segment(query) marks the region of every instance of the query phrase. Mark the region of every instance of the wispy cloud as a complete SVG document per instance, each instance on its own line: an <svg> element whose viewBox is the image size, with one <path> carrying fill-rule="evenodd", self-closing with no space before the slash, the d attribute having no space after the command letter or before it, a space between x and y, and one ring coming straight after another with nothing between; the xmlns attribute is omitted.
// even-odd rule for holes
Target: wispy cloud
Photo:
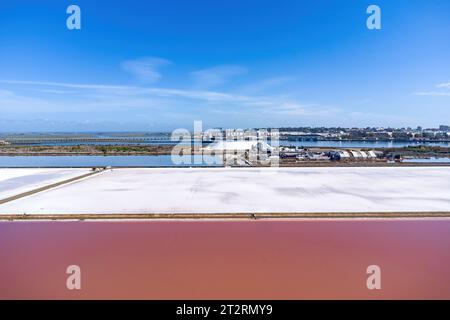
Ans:
<svg viewBox="0 0 450 320"><path fill-rule="evenodd" d="M192 72L191 71L191 75L196 85L205 88L212 88L223 84L227 82L232 78L241 75L245 74L248 70L246 68L238 65L220 65L222 66L217 66Z"/></svg>
<svg viewBox="0 0 450 320"><path fill-rule="evenodd" d="M446 82L448 83L441 83L436 85L435 87L439 89L444 89L444 91L435 91L437 90L431 91L425 91L415 92L412 94L419 96L433 96L437 97L450 96L450 91L445 91L445 89L450 89L450 82Z"/></svg>
<svg viewBox="0 0 450 320"><path fill-rule="evenodd" d="M122 61L121 65L122 69L130 73L135 77L141 82L146 83L152 83L158 81L162 76L158 70L162 67L169 65L171 62L165 59L156 57L145 57L140 59Z"/></svg>
<svg viewBox="0 0 450 320"><path fill-rule="evenodd" d="M265 79L245 85L242 86L240 91L251 93L257 93L266 91L269 89L280 87L294 80L294 78L290 76L276 76L278 77L273 77Z"/></svg>
<svg viewBox="0 0 450 320"><path fill-rule="evenodd" d="M6 84L21 85L31 85L42 86L57 87L77 89L99 89L97 90L107 89L118 90L132 88L132 86L114 85L92 84L78 84L62 82L38 81L16 80L0 80L0 83Z"/></svg>
<svg viewBox="0 0 450 320"><path fill-rule="evenodd" d="M273 95L247 95L232 93L207 90L191 90L172 88L150 87L122 85L86 84L55 82L0 80L0 83L16 86L22 89L30 87L34 90L45 90L49 94L58 87L58 94L47 101L15 94L11 91L4 91L8 94L0 95L0 107L6 110L12 105L19 107L14 111L27 110L38 102L39 107L45 104L47 110L51 105L56 110L61 110L62 105L67 109L88 111L92 110L113 112L121 109L138 108L148 111L153 108L178 108L182 109L189 104L204 108L205 113L210 109L220 107L226 110L234 109L238 110L247 109L247 111L291 116L312 115L330 115L336 112L336 108L332 107L301 103L297 101L286 97ZM67 89L67 95L61 95L62 89ZM193 112L188 107L186 113ZM62 96L65 98L58 99Z"/></svg>
<svg viewBox="0 0 450 320"><path fill-rule="evenodd" d="M0 80L0 83L16 85L34 86L55 87L73 89L79 89L84 90L84 92L94 91L112 95L132 95L136 96L141 95L151 95L163 97L175 97L196 99L208 101L245 101L249 99L249 97L214 91L198 90L189 90L169 88L150 87L123 85L86 84L69 83L61 82L24 81L10 80Z"/></svg>
<svg viewBox="0 0 450 320"><path fill-rule="evenodd" d="M430 91L427 91L423 92L415 92L414 95L421 96L450 96L450 92L446 92Z"/></svg>
<svg viewBox="0 0 450 320"><path fill-rule="evenodd" d="M442 83L437 85L438 88L443 88L450 89L450 82L446 82L448 83Z"/></svg>

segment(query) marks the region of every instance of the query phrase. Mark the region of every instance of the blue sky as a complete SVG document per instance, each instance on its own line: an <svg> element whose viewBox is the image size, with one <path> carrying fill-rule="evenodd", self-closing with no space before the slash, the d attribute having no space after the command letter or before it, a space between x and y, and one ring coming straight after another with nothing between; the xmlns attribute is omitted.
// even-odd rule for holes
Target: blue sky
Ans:
<svg viewBox="0 0 450 320"><path fill-rule="evenodd" d="M404 0L388 1L340 0L290 1L242 0L86 1L28 1L0 1L0 131L158 131L179 128L192 129L194 120L202 120L204 129L213 127L236 128L291 126L418 126L433 127L450 122L450 0ZM366 26L366 8L371 4L379 4L382 14L382 30L368 30ZM81 30L67 30L66 25L66 7L75 3L81 7Z"/></svg>

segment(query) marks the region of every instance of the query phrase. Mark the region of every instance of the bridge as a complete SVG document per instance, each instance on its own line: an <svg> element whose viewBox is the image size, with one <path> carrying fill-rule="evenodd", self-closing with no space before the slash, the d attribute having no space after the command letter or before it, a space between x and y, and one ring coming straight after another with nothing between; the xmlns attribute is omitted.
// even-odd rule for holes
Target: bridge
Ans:
<svg viewBox="0 0 450 320"><path fill-rule="evenodd" d="M88 143L111 143L115 142L120 143L135 143L158 142L173 142L169 138L163 137L110 137L106 138L92 137L47 137L43 138L35 137L26 138L22 137L4 138L4 141L11 144L32 144L55 143L81 143L79 144Z"/></svg>

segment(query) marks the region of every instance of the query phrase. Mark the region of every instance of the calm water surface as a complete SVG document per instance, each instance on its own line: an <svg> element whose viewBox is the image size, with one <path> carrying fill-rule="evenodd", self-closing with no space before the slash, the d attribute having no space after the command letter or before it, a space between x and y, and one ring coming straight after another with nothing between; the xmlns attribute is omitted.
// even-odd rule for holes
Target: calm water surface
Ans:
<svg viewBox="0 0 450 320"><path fill-rule="evenodd" d="M422 145L431 146L450 147L450 142L435 142L437 143L427 142L420 143L414 142L403 142L381 141L374 142L356 141L280 141L280 145L285 146L293 146L316 147L327 147L334 148L332 147L353 148L397 148L409 146L418 146Z"/></svg>
<svg viewBox="0 0 450 320"><path fill-rule="evenodd" d="M289 221L183 222L179 221L121 222L0 222L0 299L394 299L450 299L450 220L394 221L348 221L296 221ZM66 289L66 267L73 264L81 267L82 291L70 291ZM381 267L382 290L368 290L366 268L373 263Z"/></svg>
<svg viewBox="0 0 450 320"><path fill-rule="evenodd" d="M418 159L404 159L403 162L416 163L450 163L450 158L422 158Z"/></svg>
<svg viewBox="0 0 450 320"><path fill-rule="evenodd" d="M160 155L158 156L0 156L0 167L86 167L105 166L124 167L129 166L152 167L159 167L184 166L188 167L193 166L219 166L223 163L221 160L210 156L196 156L190 157L191 159L190 163L180 164L173 163L170 155Z"/></svg>
<svg viewBox="0 0 450 320"><path fill-rule="evenodd" d="M450 142L418 142L378 141L374 142L364 141L307 141L309 140L301 141L294 141L280 140L278 145L285 146L293 146L316 147L328 147L333 148L333 147L356 148L393 148L409 146L417 146L421 145L432 146L450 147ZM103 142L99 141L93 142L79 142L75 141L67 142L46 142L31 144L24 144L22 145L45 146L73 146L82 144L85 145L141 145L175 145L180 144L187 145L192 144L188 141L184 142L169 140L158 140L136 141L128 140L121 142ZM210 143L204 143L205 146Z"/></svg>

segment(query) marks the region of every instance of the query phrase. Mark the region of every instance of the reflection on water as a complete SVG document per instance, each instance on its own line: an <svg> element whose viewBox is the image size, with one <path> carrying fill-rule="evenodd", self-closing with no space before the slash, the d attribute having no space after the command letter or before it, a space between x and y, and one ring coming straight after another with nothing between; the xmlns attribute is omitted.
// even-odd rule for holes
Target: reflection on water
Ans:
<svg viewBox="0 0 450 320"><path fill-rule="evenodd" d="M377 141L373 142L365 141L280 141L280 145L285 146L292 146L315 147L325 147L336 148L340 147L345 148L398 148L410 146L418 146L422 145L431 146L450 147L450 142L411 142Z"/></svg>
<svg viewBox="0 0 450 320"><path fill-rule="evenodd" d="M403 162L416 163L450 163L450 158L420 158L416 159L404 159Z"/></svg>
<svg viewBox="0 0 450 320"><path fill-rule="evenodd" d="M158 156L0 156L0 167L88 167L105 166L124 167L128 166L151 167L156 167L185 166L189 167L194 166L220 166L223 162L218 158L206 155L202 156L191 156L190 163L178 164L173 162L170 155L160 155Z"/></svg>

